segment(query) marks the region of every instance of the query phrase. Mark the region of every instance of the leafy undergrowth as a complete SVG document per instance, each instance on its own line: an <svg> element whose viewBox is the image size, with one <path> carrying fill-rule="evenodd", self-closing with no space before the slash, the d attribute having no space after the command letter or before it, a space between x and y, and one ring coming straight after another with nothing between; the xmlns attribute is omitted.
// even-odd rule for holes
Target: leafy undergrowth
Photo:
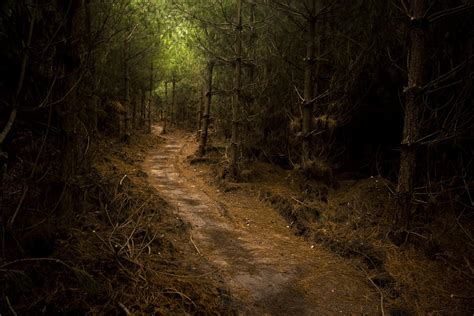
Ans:
<svg viewBox="0 0 474 316"><path fill-rule="evenodd" d="M145 156L146 150L157 144L159 137L132 137L131 145L125 145L109 140L101 140L97 147L96 157L89 173L75 183L75 196L78 206L73 216L55 216L48 218L22 235L18 233L5 240L15 240L21 252L9 251L15 247L13 242L3 247L8 252L0 263L0 287L1 295L0 314L8 314L14 311L19 314L46 315L122 314L127 315L207 314L232 313L228 292L215 269L195 254L185 223L172 214L169 206L147 182L147 175L138 168Z"/></svg>
<svg viewBox="0 0 474 316"><path fill-rule="evenodd" d="M215 184L224 191L241 190L251 190L260 192L260 197L276 209L288 221L288 225L295 233L319 244L351 262L367 276L367 280L381 297L381 303L385 311L393 315L416 314L471 314L474 309L474 243L472 238L474 229L474 213L453 211L452 204L427 205L418 208L408 233L394 233L392 222L394 209L393 184L379 176L366 179L341 181L333 186L309 179L301 170L287 170L265 163L250 163L241 167L241 177L229 180L225 159L221 159L224 151L214 147L205 159L190 157L190 162L196 164L206 164Z"/></svg>

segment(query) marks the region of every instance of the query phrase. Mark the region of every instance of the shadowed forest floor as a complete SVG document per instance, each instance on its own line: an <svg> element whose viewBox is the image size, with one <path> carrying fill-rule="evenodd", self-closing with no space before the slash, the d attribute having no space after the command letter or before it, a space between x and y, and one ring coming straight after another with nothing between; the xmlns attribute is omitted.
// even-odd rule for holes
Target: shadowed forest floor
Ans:
<svg viewBox="0 0 474 316"><path fill-rule="evenodd" d="M255 161L241 164L240 177L233 179L227 175L226 147L217 141L210 144L205 157L196 157L197 141L194 135L177 130L162 136L163 143L149 152L144 164L149 181L174 209L175 214L190 224L190 243L197 256L205 259L216 268L233 298L232 309L252 314L293 315L376 314L402 315L431 313L464 315L473 308L472 284L463 279L470 276L469 272L458 268L458 260L469 262L470 249L466 248L465 235L449 226L458 223L454 214L442 213L435 221L427 222L422 218L415 218L419 226L400 238L392 229L390 211L392 204L393 183L381 177L371 177L364 179L339 179L332 183L308 179L298 169L286 170L274 165ZM155 126L154 135L161 133L161 127ZM447 259L455 248L458 252Z"/></svg>
<svg viewBox="0 0 474 316"><path fill-rule="evenodd" d="M272 164L259 161L242 162L239 178L231 179L226 172L226 148L213 138L204 157L195 157L197 143L195 135L178 130L162 136L160 126L154 125L153 134L136 134L126 143L106 138L101 139L93 149L95 158L88 174L77 180L74 219L59 212L49 218L29 216L29 232L23 236L12 234L5 239L4 256L11 259L0 264L0 289L9 302L5 305L0 300L0 313L64 315L109 315L192 315L199 314L242 315L427 315L469 315L474 308L472 272L462 268L463 261L471 267L471 244L464 241L468 236L462 228L472 223L452 213L443 213L430 223L417 218L417 226L402 240L393 235L389 219L391 182L380 177L360 179L339 179L336 185L306 178L298 169L284 169ZM36 205L37 199L27 199L25 205ZM21 260L14 259L21 244ZM47 225L37 227L34 223L47 220ZM18 183L8 180L13 189Z"/></svg>
<svg viewBox="0 0 474 316"><path fill-rule="evenodd" d="M468 227L469 222L452 213L442 213L433 221L424 223L422 218L416 219L420 224L401 240L393 235L387 214L390 209L390 182L380 177L361 179L339 179L336 186L305 178L297 168L289 170L261 161L242 162L239 179L231 179L226 172L226 148L213 138L204 157L195 157L197 142L193 134L177 130L161 136L161 128L156 124L152 134L134 134L128 143L102 138L94 148L95 158L88 175L77 180L74 218L58 212L46 220L41 214L29 218L31 225L23 236L10 233L5 240L4 256L11 259L0 264L0 289L8 303L0 302L0 313L8 315L13 309L17 314L80 315L88 314L145 315L221 314L226 315L427 315L469 315L474 308L472 274L461 266L471 264L470 243L464 243L468 235L457 227ZM25 205L36 205L37 199L27 199ZM14 259L20 245L21 259ZM13 189L18 183L8 180ZM48 225L34 226L43 220Z"/></svg>
<svg viewBox="0 0 474 316"><path fill-rule="evenodd" d="M245 313L258 314L291 315L380 314L380 303L378 294L369 285L367 279L361 272L340 258L292 233L289 226L276 210L270 207L260 200L258 191L238 190L229 190L223 191L211 183L202 166L190 165L187 157L196 151L196 144L190 136L177 132L164 136L165 142L150 152L144 166L151 182L169 203L175 207L175 213L191 225L191 240L197 254L205 258L218 268L229 288L232 295L241 303ZM159 133L162 129L155 127L154 133Z"/></svg>

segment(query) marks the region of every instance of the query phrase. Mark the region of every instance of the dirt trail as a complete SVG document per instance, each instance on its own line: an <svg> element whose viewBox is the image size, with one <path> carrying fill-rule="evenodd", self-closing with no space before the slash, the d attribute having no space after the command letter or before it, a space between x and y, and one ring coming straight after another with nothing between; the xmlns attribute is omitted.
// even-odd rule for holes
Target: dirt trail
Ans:
<svg viewBox="0 0 474 316"><path fill-rule="evenodd" d="M380 303L378 295L369 287L365 276L350 265L319 247L311 244L292 234L284 220L272 209L260 202L255 194L241 192L223 193L208 183L199 171L185 162L185 157L195 149L194 142L178 134L166 135L166 142L159 148L153 149L145 163L145 169L150 175L151 182L171 204L175 206L177 214L191 225L192 242L198 252L217 267L227 283L233 296L242 303L243 313L263 315L304 315L365 314L376 315L380 313ZM155 127L154 132L159 133L160 129Z"/></svg>

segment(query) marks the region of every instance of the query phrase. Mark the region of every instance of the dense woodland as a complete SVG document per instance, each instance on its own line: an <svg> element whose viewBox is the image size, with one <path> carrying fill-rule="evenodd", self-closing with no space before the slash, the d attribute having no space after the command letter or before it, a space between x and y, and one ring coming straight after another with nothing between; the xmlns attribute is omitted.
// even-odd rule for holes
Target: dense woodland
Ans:
<svg viewBox="0 0 474 316"><path fill-rule="evenodd" d="M220 181L242 183L258 162L291 171L300 182L303 202L318 198L318 226L338 217L324 214L324 200L345 186L347 180L379 179L383 190L372 209L346 209L348 227L359 216L346 245L323 236L316 237L322 244L351 260L360 255L369 259L364 268L377 270L385 275L375 286L394 307L393 314L472 314L474 273L474 88L474 2L470 0L358 0L354 1L304 0L121 0L117 1L89 0L46 1L40 0L3 0L0 5L0 98L0 314L72 314L125 312L122 302L132 301L130 292L117 294L125 283L139 284L129 277L134 265L116 258L122 254L101 242L100 227L109 224L105 212L123 211L117 218L147 221L143 214L134 218L133 212L144 200L120 174L103 173L95 162L108 153L141 142L158 123L166 134L180 129L194 134L199 146L194 158L202 161L218 152ZM159 314L223 311L222 305L204 299L202 304L178 303L188 284L170 295L159 282L175 282L169 276L135 292L155 290L161 302L167 302ZM391 256L376 250L380 243L412 260L398 264L414 270L397 274L385 262ZM102 232L120 240L119 230L127 226L112 226ZM145 213L164 208L164 201L153 200ZM359 206L371 204L372 194L361 193ZM350 243L356 239L376 246L358 247ZM416 279L425 269L435 280ZM375 227L370 238L359 227ZM171 229L164 218L158 229ZM140 305L154 300L140 296ZM299 229L299 233L308 237L309 229ZM298 221L294 213L285 215Z"/></svg>

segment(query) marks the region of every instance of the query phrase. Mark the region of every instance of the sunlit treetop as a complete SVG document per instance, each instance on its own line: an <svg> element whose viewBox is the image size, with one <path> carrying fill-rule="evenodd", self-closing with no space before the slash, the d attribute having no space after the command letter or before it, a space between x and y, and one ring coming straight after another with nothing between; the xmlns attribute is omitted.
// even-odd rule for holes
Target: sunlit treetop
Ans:
<svg viewBox="0 0 474 316"><path fill-rule="evenodd" d="M204 63L203 54L198 48L196 40L197 36L201 31L197 26L177 15L167 14L164 23L164 30L160 37L161 47L159 56L163 69L162 68L164 79L169 81L173 79L180 80L185 80L196 81L200 74Z"/></svg>

